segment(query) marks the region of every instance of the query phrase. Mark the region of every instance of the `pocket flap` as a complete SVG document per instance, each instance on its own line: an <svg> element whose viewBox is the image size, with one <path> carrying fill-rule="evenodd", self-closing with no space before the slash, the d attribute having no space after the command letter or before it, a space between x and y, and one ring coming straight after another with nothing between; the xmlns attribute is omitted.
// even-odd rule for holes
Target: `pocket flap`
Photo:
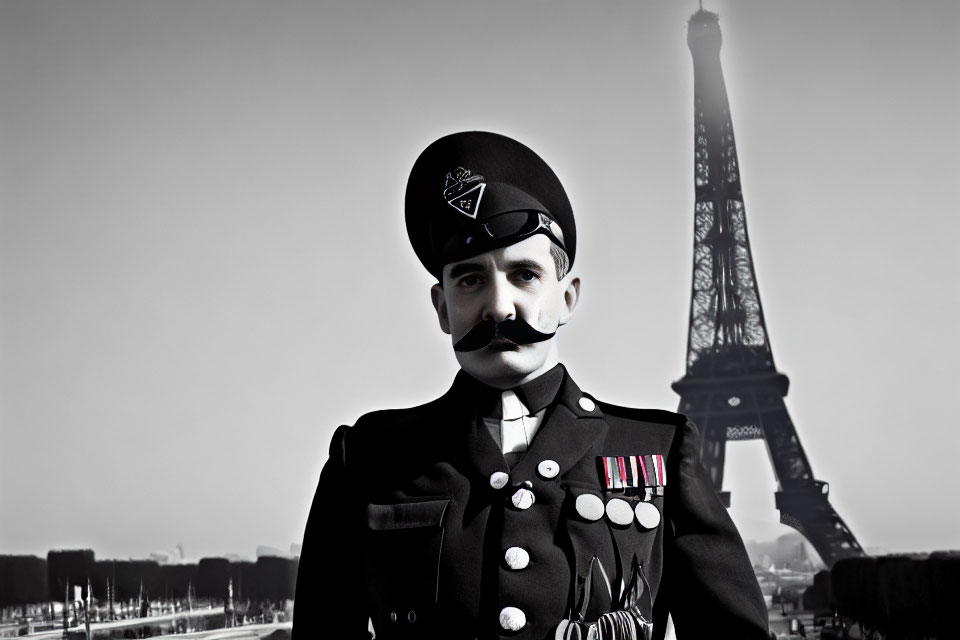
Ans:
<svg viewBox="0 0 960 640"><path fill-rule="evenodd" d="M373 530L383 530L404 529L424 527L440 527L443 517L450 500L446 498L393 504L368 504L367 509L367 520L369 528Z"/></svg>

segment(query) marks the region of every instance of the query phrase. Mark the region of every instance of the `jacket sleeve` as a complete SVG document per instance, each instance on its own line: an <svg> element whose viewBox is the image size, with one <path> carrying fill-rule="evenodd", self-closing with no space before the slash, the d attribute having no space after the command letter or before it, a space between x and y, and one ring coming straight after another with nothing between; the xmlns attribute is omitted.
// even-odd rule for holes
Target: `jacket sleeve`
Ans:
<svg viewBox="0 0 960 640"><path fill-rule="evenodd" d="M329 459L322 469L318 486L306 524L298 572L295 599L296 607L291 637L301 640L316 638L335 638L347 640L369 640L368 615L366 610L363 576L362 550L358 548L359 533L356 529L356 507L350 499L350 488L346 467L346 438L349 427L341 426L335 432L331 442Z"/></svg>
<svg viewBox="0 0 960 640"><path fill-rule="evenodd" d="M679 640L715 637L769 640L768 614L758 582L737 529L719 498L700 458L700 439L696 426L688 419L673 446L673 477L668 481L679 485L671 491L673 501L665 515L673 531L667 530L665 566L669 606Z"/></svg>

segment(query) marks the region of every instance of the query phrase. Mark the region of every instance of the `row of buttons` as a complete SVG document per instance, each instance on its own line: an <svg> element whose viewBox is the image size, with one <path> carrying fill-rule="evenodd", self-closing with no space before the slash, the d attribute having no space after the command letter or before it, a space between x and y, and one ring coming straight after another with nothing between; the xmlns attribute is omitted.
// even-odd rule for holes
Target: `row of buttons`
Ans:
<svg viewBox="0 0 960 640"><path fill-rule="evenodd" d="M540 462L537 467L538 473L543 479L552 479L558 476L560 471L559 464L553 460L547 459ZM496 471L491 474L489 481L490 486L497 491L508 485L510 481L510 475L502 471Z"/></svg>
<svg viewBox="0 0 960 640"><path fill-rule="evenodd" d="M499 615L499 623L504 630L517 631L523 628L526 624L526 615L520 608L508 606L502 609ZM536 499L533 490L533 483L527 479L519 485L511 497L511 502L515 508L522 511L528 509L534 504ZM504 561L511 570L517 571L525 569L530 564L530 557L529 552L521 547L513 546L505 550ZM545 479L551 479L558 476L560 468L556 461L547 459L538 464L538 474ZM490 483L493 488L498 490L506 487L510 480L509 474L498 471L491 474Z"/></svg>
<svg viewBox="0 0 960 640"><path fill-rule="evenodd" d="M517 607L507 606L502 608L499 617L499 623L504 630L511 631L518 631L525 626L527 621L525 612ZM535 495L532 490L533 484L528 479L519 485L511 497L511 502L515 508L522 511L527 509L535 503ZM506 565L512 570L517 571L525 569L530 563L530 553L521 547L512 546L505 550L504 558ZM560 472L560 465L555 460L545 459L538 464L537 471L541 478L548 480L556 478ZM490 486L496 490L500 490L506 487L510 482L510 477L508 473L501 471L492 472L489 480ZM596 407L595 403L589 398L585 396L580 398L579 405L584 411L593 411Z"/></svg>

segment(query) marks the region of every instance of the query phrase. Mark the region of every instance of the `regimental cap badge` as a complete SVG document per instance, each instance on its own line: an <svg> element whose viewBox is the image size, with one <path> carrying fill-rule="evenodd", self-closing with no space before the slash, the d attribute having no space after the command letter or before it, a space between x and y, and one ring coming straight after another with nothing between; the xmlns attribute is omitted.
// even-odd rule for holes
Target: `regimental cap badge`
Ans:
<svg viewBox="0 0 960 640"><path fill-rule="evenodd" d="M446 174L443 196L447 204L466 216L476 219L480 203L486 184L482 175L473 173L469 170L462 167L458 167Z"/></svg>

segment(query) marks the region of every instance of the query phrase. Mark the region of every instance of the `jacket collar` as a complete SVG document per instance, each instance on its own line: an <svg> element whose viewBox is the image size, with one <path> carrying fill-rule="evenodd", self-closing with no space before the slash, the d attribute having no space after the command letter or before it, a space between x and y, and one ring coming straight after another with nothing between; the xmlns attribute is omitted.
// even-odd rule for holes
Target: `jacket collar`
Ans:
<svg viewBox="0 0 960 640"><path fill-rule="evenodd" d="M556 401L547 412L544 421L533 440L528 451L512 471L512 475L520 481L536 476L538 464L544 460L552 460L558 463L562 474L573 467L592 450L594 444L606 435L608 427L595 403L591 399L581 404L581 399L586 397L570 376L565 372L557 393Z"/></svg>
<svg viewBox="0 0 960 640"><path fill-rule="evenodd" d="M512 471L477 413L481 402L489 402L490 389L461 370L447 395L451 401L451 408L465 432L466 456L479 475L487 482L494 471L508 472L516 482L534 477L539 463L544 460L553 460L559 464L561 473L577 464L606 433L608 429L601 412L591 400L581 401L585 396L563 367L559 365L562 375L553 405L548 409L544 420L528 451Z"/></svg>
<svg viewBox="0 0 960 640"><path fill-rule="evenodd" d="M567 372L561 363L534 379L518 386L513 389L530 413L534 414L553 403ZM500 415L500 401L502 390L491 387L477 380L461 369L457 375L452 392L457 392L462 401L473 404L479 411L481 416L490 417Z"/></svg>
<svg viewBox="0 0 960 640"><path fill-rule="evenodd" d="M561 363L533 380L518 386L515 390L521 400L528 409L530 414L534 414L547 407L554 401L565 376L565 369Z"/></svg>

